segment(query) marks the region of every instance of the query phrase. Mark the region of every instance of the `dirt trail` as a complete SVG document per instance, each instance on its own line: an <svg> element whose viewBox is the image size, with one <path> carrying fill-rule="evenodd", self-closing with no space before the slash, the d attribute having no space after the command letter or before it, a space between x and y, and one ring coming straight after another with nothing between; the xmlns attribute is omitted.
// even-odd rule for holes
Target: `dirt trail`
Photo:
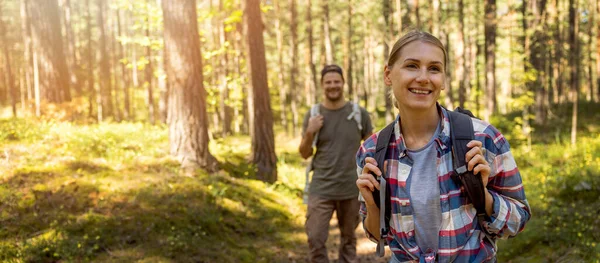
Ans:
<svg viewBox="0 0 600 263"><path fill-rule="evenodd" d="M387 247L385 256L381 258L376 255L375 252L376 244L368 239L365 234L363 228L362 223L360 223L355 232L357 237L357 263L387 263L390 259L391 253ZM331 263L338 263L338 250L340 239L340 232L337 223L337 218L335 212L330 223L329 236L327 243L328 252L329 258ZM308 245L305 245L304 251L298 252L302 255L296 255L292 261L293 262L309 262L308 257Z"/></svg>

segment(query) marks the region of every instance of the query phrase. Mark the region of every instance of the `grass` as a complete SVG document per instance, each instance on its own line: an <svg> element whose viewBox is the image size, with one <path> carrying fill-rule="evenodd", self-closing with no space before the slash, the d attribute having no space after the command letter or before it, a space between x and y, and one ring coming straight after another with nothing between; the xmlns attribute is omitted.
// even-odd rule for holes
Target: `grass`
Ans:
<svg viewBox="0 0 600 263"><path fill-rule="evenodd" d="M211 175L199 170L191 177L180 174L178 162L168 155L168 138L166 127L134 123L91 125L79 125L63 122L23 119L5 119L0 122L0 262L276 262L303 261L308 250L303 228L305 209L301 197L304 181L304 162L297 153L299 138L277 132L278 180L275 184L266 184L256 180L253 167L246 162L250 149L250 138L245 135L212 140L209 148L221 164L221 171ZM521 171L533 215L524 232L514 239L499 242L499 262L597 262L600 257L600 201L600 137L597 126L600 122L594 114L600 109L584 104L587 115L583 115L579 143L574 147L568 144L567 120L552 119L553 124L546 127L535 127L533 146L517 141L513 146L513 152ZM503 131L516 137L515 120L507 114L497 125Z"/></svg>
<svg viewBox="0 0 600 263"><path fill-rule="evenodd" d="M299 177L290 178L298 171L298 160L290 151L295 149L278 149L281 156L290 156L280 160L280 182L269 185L253 179L251 169L244 160L249 151L249 138L234 138L226 143L216 141L211 144L211 149L223 164L223 170L216 174L207 174L200 170L192 177L180 175L178 163L167 155L167 129L139 124L111 124L80 126L67 123L35 122L27 119L2 120L0 134L5 136L0 144L4 150L1 163L0 212L0 261L5 262L137 262L267 262L288 260L288 252L306 245L302 229L304 208L298 196L301 192Z"/></svg>

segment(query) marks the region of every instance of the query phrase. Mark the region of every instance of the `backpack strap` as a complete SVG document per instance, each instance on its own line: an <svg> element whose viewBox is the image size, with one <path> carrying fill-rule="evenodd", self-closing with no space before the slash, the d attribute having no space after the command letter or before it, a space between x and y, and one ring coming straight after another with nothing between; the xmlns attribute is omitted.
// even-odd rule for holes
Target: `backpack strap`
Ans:
<svg viewBox="0 0 600 263"><path fill-rule="evenodd" d="M305 185L303 193L303 202L304 204L308 204L309 187L310 181L310 173L313 169L313 159L312 157L308 164L305 171ZM316 116L320 114L319 112L320 104L317 103L312 106L310 110L310 117L312 117ZM319 132L317 131L314 136L312 144L312 147L316 147L317 142L318 138Z"/></svg>
<svg viewBox="0 0 600 263"><path fill-rule="evenodd" d="M391 206L389 186L387 183L387 174L378 177L374 174L372 174L379 182L380 186L380 190L375 189L373 192L373 197L377 206L379 207L380 215L380 237L376 249L377 256L383 257L385 253L385 247L387 235L389 231L389 224L391 213ZM374 158L377 162L378 167L383 171L388 146L394 130L394 126L396 122L392 122L379 132L377 139L377 144Z"/></svg>
<svg viewBox="0 0 600 263"><path fill-rule="evenodd" d="M485 209L485 188L484 190L482 179L480 175L476 175L471 171L467 171L466 154L468 151L467 143L474 139L474 133L473 124L470 116L462 112L462 109L457 109L457 111L448 111L450 124L451 125L450 132L452 143L452 151L454 163L454 171L453 175L455 179L458 179L464 188L468 198L473 204L477 211L477 216L481 224L487 216Z"/></svg>
<svg viewBox="0 0 600 263"><path fill-rule="evenodd" d="M362 131L363 127L362 126L362 122L360 106L358 103L350 102L352 104L352 108L353 108L351 113L347 118L349 121L351 118L355 118L354 119L357 124L359 130Z"/></svg>
<svg viewBox="0 0 600 263"><path fill-rule="evenodd" d="M312 117L316 116L320 114L320 105L319 103L312 105L310 112L310 117ZM312 147L316 147L317 142L319 134L319 131L317 131L314 136L313 140Z"/></svg>

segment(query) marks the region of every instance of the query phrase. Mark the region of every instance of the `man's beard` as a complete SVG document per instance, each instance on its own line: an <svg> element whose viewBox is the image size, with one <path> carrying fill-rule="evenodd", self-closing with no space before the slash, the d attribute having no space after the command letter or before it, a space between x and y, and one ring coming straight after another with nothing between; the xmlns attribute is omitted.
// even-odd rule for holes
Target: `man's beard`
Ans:
<svg viewBox="0 0 600 263"><path fill-rule="evenodd" d="M341 91L337 91L338 93L339 94L335 97L330 96L328 91L327 93L326 91L325 95L328 100L332 102L336 102L341 100L343 98L342 93Z"/></svg>

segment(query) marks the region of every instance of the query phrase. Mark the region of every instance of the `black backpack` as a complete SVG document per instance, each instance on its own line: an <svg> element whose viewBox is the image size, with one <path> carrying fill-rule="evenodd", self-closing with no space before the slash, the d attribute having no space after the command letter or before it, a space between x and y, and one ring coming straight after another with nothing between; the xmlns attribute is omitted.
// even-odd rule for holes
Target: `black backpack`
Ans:
<svg viewBox="0 0 600 263"><path fill-rule="evenodd" d="M480 223L487 217L485 209L485 192L481 176L472 174L473 172L467 170L465 156L469 149L466 145L470 141L474 139L474 131L471 117L475 116L468 110L459 107L454 111L447 111L449 116L452 145L453 163L454 170L451 176L452 180L459 185L463 186L468 199L472 202L477 211L477 216ZM382 257L384 254L385 239L389 230L389 224L391 213L390 191L385 176L380 176L372 175L380 182L380 189L384 189L383 194L377 188L373 192L373 198L378 208L380 208L380 239L377 246L377 254ZM378 167L383 167L388 146L390 140L393 132L394 122L392 122L379 132L374 159L377 161ZM385 205L381 210L381 203Z"/></svg>

